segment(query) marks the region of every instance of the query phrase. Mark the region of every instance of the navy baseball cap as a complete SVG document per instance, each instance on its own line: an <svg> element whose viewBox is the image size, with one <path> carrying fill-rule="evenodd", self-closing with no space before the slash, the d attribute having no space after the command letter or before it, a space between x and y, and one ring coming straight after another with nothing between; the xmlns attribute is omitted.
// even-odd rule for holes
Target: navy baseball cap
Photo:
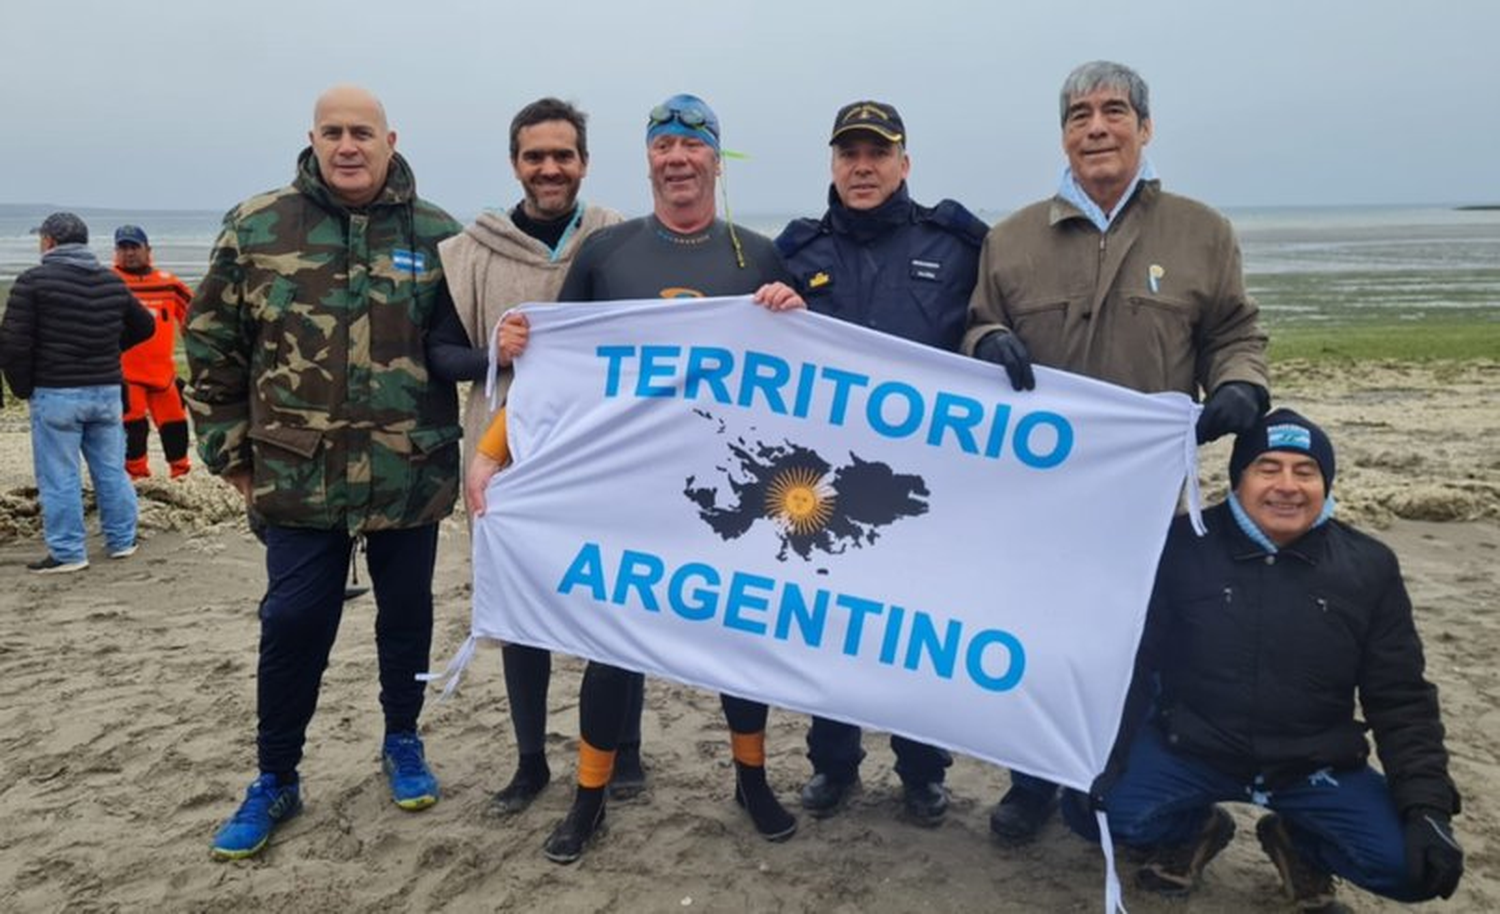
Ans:
<svg viewBox="0 0 1500 914"><path fill-rule="evenodd" d="M114 242L116 246L123 244L134 244L142 246L149 246L148 237L144 229L136 225L124 225L117 228L114 233Z"/></svg>
<svg viewBox="0 0 1500 914"><path fill-rule="evenodd" d="M895 107L886 103L870 100L862 100L845 105L837 113L830 140L830 146L848 134L857 131L869 132L891 143L905 143L906 135L903 121Z"/></svg>

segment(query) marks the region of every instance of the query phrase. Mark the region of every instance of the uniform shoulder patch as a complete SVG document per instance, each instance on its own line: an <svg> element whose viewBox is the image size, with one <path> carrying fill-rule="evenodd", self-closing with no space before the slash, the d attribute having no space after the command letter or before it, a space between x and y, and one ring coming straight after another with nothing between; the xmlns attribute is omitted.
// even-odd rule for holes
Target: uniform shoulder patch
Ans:
<svg viewBox="0 0 1500 914"><path fill-rule="evenodd" d="M775 240L775 245L782 258L790 257L799 251L823 232L820 221L807 218L803 218L792 221Z"/></svg>
<svg viewBox="0 0 1500 914"><path fill-rule="evenodd" d="M946 231L977 247L982 246L984 239L988 232L988 226L974 215L961 204L950 199L944 199L928 212L928 219Z"/></svg>

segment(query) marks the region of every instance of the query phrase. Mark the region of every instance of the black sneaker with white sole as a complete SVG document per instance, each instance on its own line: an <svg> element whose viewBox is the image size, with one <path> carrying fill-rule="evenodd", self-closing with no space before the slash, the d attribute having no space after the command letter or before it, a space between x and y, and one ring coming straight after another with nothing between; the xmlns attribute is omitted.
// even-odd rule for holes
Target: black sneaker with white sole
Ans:
<svg viewBox="0 0 1500 914"><path fill-rule="evenodd" d="M62 562L55 559L50 553L42 559L27 564L27 569L33 573L44 574L62 574L80 571L90 567L87 559L71 562Z"/></svg>

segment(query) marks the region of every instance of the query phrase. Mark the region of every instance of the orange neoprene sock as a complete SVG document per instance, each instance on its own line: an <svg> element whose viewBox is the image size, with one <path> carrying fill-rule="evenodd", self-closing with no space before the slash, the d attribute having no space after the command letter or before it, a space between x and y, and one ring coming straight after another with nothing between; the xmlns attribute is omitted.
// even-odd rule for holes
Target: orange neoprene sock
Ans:
<svg viewBox="0 0 1500 914"><path fill-rule="evenodd" d="M508 432L506 424L506 412L503 408L498 411L481 437L476 448L478 452L503 465L509 462L510 454L508 447Z"/></svg>
<svg viewBox="0 0 1500 914"><path fill-rule="evenodd" d="M735 761L744 765L763 768L765 764L765 734L763 730L755 733L743 733L731 732L732 752Z"/></svg>
<svg viewBox="0 0 1500 914"><path fill-rule="evenodd" d="M585 740L580 739L577 777L579 786L585 788L602 788L607 786L612 775L616 754L614 750L605 751L592 746Z"/></svg>

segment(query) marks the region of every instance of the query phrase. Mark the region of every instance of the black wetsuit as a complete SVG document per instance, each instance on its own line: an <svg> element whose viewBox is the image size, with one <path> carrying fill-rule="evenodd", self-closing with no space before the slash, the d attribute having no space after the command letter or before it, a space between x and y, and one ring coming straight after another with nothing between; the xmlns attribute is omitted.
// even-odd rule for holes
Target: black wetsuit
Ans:
<svg viewBox="0 0 1500 914"><path fill-rule="evenodd" d="M599 230L584 241L562 287L558 301L592 301L618 299L709 297L752 293L763 284L791 281L771 240L741 227L735 228L744 265L740 267L727 223L718 220L702 232L684 236L669 230L651 215ZM581 737L596 749L614 751L621 742L632 690L638 693L642 674L591 661L586 669L580 697ZM769 710L765 704L729 695L720 695L726 719L732 732L748 734L764 731Z"/></svg>

